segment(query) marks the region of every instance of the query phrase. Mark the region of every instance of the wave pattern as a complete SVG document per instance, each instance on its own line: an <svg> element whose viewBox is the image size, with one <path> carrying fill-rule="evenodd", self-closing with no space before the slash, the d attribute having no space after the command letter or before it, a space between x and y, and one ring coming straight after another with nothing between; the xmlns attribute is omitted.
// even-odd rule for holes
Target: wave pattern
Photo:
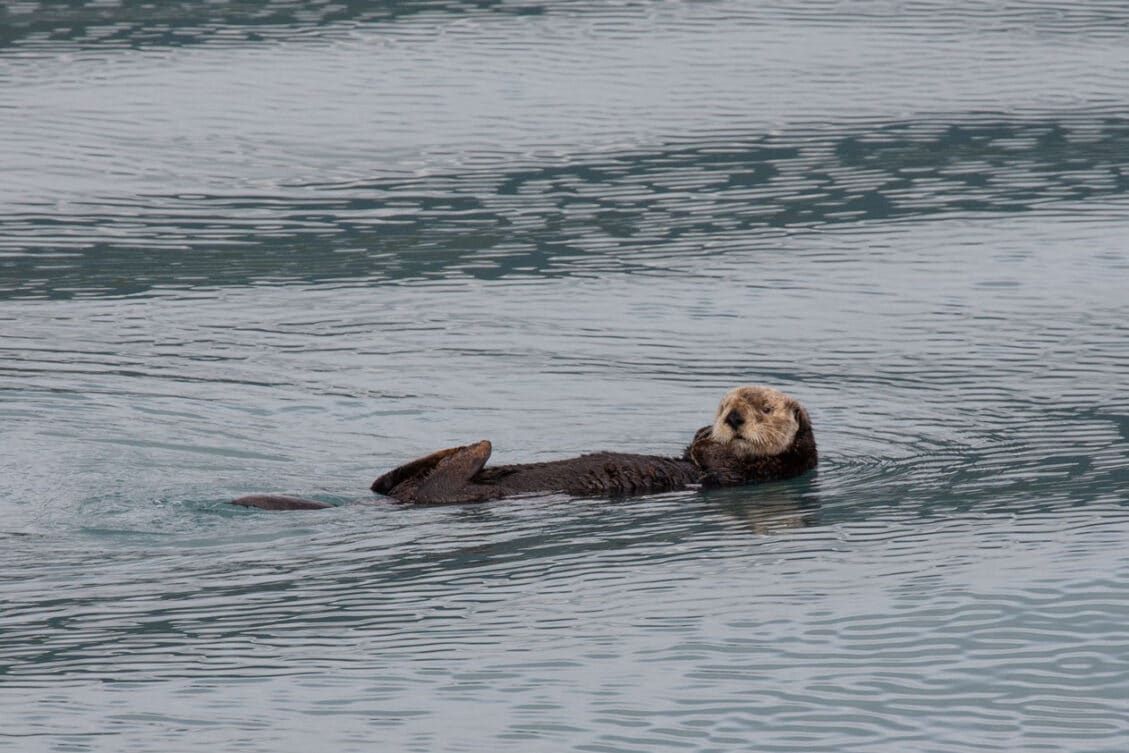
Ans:
<svg viewBox="0 0 1129 753"><path fill-rule="evenodd" d="M504 751L545 743L630 751L672 745L698 749L755 742L769 749L886 750L926 743L935 750L1012 749L1018 743L1070 738L1111 751L1127 732L1122 707L1129 671L1123 627L1128 570L1118 552L1129 522L1124 506L1104 504L1025 512L1018 526L1012 517L973 513L925 520L913 514L792 529L783 514L754 534L745 515L764 508L735 497L724 511L700 499L672 497L616 506L547 504L555 520L550 534L544 528L546 508L492 508L485 516L458 511L341 512L318 534L280 550L237 540L211 547L206 560L174 547L135 547L109 552L70 546L58 562L3 584L8 602L2 621L8 649L4 655L4 699L18 721L6 726L5 737L72 734L73 708L56 716L29 708L37 692L108 684L120 707L164 731L153 741L119 715L118 741L146 749L186 743L176 714L147 698L155 682L177 688L191 706L195 695L215 709L248 702L250 718L221 713L213 723L255 732L266 709L253 700L255 683L276 689L271 713L331 714L343 738L377 728L396 747L430 744L449 749L485 733ZM25 539L7 545L13 563L38 556L44 542ZM474 708L492 711L474 723ZM469 726L444 727L452 717Z"/></svg>
<svg viewBox="0 0 1129 753"><path fill-rule="evenodd" d="M203 4L186 0L169 0L160 4L128 1L107 3L96 0L29 0L0 9L0 46L20 48L75 46L100 48L213 44L239 45L339 38L356 27L397 25L423 15L429 23L451 22L467 16L548 16L591 15L606 23L608 18L654 11L655 3L639 3L637 8L612 6L588 0L549 2L493 0L428 0L322 3L303 0L260 0ZM1124 35L1129 11L1117 0L1098 0L1064 5L1037 0L1015 0L993 7L970 1L916 3L911 14L880 0L865 0L853 4L847 14L837 2L818 0L801 4L769 2L752 5L724 5L720 10L705 9L707 20L734 23L756 21L780 26L797 23L837 27L871 25L900 27L904 33L931 36L976 32L989 23L997 34L1030 29L1043 34L1067 36L1085 33L1117 38Z"/></svg>
<svg viewBox="0 0 1129 753"><path fill-rule="evenodd" d="M777 3L410 2L32 2L0 7L0 679L0 750L21 751L594 751L1120 752L1129 734L1129 557L1129 420L1124 281L1129 270L1129 63L1123 2ZM436 447L489 437L499 462L536 461L601 449L678 453L730 385L778 384L810 407L822 455L819 472L784 484L613 501L544 497L431 510L396 505L367 493L375 474ZM339 504L327 512L270 515L225 504L249 491L295 492Z"/></svg>
<svg viewBox="0 0 1129 753"><path fill-rule="evenodd" d="M7 297L133 294L159 287L194 285L243 285L260 280L415 279L442 276L453 268L485 278L647 270L656 256L716 255L754 233L974 213L1028 212L1091 200L1123 200L1129 189L1129 119L1079 112L1061 120L1029 121L986 119L964 123L898 122L842 134L799 133L789 137L760 137L572 160L568 163L403 180L293 186L290 194L233 196L154 196L74 213L27 209L5 217L6 234L0 242L0 295Z"/></svg>

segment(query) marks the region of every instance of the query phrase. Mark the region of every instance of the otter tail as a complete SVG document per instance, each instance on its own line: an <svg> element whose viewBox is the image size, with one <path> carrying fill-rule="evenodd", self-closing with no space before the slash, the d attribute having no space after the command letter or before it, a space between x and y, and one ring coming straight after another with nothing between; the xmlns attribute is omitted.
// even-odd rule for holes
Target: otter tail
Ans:
<svg viewBox="0 0 1129 753"><path fill-rule="evenodd" d="M230 504L247 507L253 507L266 510L278 511L285 510L303 510L326 509L334 506L323 502L285 495L263 494L256 494L239 497Z"/></svg>

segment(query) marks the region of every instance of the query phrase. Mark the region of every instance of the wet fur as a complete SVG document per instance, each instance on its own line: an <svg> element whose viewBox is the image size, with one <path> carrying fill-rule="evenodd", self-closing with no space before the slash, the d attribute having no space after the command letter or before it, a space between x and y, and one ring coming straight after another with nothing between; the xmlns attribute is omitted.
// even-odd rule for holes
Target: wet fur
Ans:
<svg viewBox="0 0 1129 753"><path fill-rule="evenodd" d="M325 509L333 506L327 503L287 495L269 494L245 495L232 501L234 505L275 511Z"/></svg>
<svg viewBox="0 0 1129 753"><path fill-rule="evenodd" d="M377 479L371 489L404 502L431 504L484 501L528 494L559 492L575 496L618 496L652 493L684 488L700 481L701 473L697 466L687 459L622 453L600 452L557 461L484 467L493 449L488 441L484 440L455 450L455 453L439 458L432 468L423 469L421 475L404 477L397 469Z"/></svg>
<svg viewBox="0 0 1129 753"><path fill-rule="evenodd" d="M768 387L747 385L732 389L722 398L711 431L711 437L735 454L753 457L775 456L786 452L795 443L802 428L811 435L811 424L806 412L798 402L784 393ZM814 453L814 436L810 446Z"/></svg>
<svg viewBox="0 0 1129 753"><path fill-rule="evenodd" d="M484 501L526 494L559 492L575 496L617 496L678 490L694 486L710 487L731 486L785 479L799 475L817 466L818 454L808 413L792 397L768 387L745 386L729 391L720 403L713 425L701 428L680 458L604 452L551 462L484 467L493 449L487 440L463 447L443 450L389 472L372 483L372 491L406 502L432 504Z"/></svg>
<svg viewBox="0 0 1129 753"><path fill-rule="evenodd" d="M562 493L574 496L619 496L663 492L695 487L733 486L791 478L816 467L818 456L810 420L805 410L792 398L771 388L748 386L732 389L721 401L713 424L699 429L681 457L602 452L556 461L486 467L493 447L486 439L469 445L444 449L402 465L375 479L371 490L407 503L436 504L479 502L529 494ZM235 504L271 509L314 509L327 504L277 495L255 495L235 500Z"/></svg>

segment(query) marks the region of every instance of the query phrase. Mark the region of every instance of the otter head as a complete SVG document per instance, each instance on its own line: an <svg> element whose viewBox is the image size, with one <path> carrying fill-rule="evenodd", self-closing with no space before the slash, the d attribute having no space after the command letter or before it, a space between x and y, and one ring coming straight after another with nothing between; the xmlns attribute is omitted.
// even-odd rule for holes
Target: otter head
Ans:
<svg viewBox="0 0 1129 753"><path fill-rule="evenodd" d="M732 389L722 398L709 438L742 457L761 457L778 455L791 448L799 433L806 428L810 431L810 423L806 413L799 403L789 396L769 387L747 385Z"/></svg>

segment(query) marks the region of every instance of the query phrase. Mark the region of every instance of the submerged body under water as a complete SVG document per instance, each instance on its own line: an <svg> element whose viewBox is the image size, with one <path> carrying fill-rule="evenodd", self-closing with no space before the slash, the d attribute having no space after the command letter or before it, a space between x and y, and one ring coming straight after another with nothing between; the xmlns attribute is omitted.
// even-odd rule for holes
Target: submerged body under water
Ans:
<svg viewBox="0 0 1129 753"><path fill-rule="evenodd" d="M798 4L420 2L334 5L284 0L264 3L19 3L0 12L0 515L0 751L596 750L1119 753L1129 735L1129 399L1125 281L1129 266L1129 14L1112 3ZM771 383L809 408L820 442L819 470L784 482L612 500L555 494L443 507L392 505L367 491L376 474L433 450L490 437L495 464L538 463L603 450L677 456L732 384ZM229 505L230 498L270 489L336 505L315 515L270 515Z"/></svg>

